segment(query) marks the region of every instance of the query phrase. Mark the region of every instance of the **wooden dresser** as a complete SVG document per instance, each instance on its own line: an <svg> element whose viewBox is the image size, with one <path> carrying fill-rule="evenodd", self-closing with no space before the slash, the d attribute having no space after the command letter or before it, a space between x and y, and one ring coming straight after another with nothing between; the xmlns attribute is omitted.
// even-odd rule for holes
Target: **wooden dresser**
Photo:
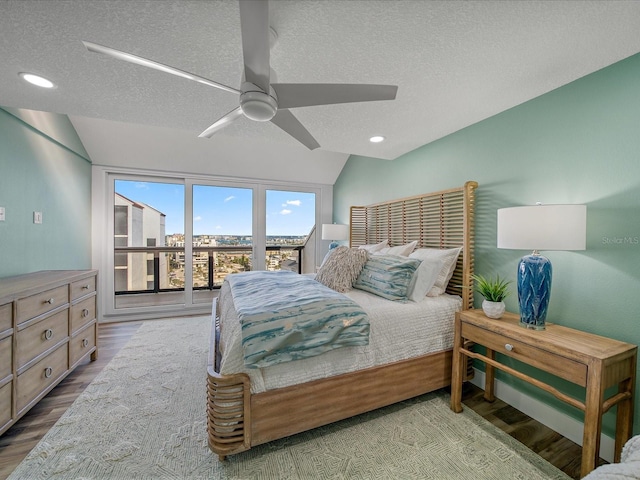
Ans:
<svg viewBox="0 0 640 480"><path fill-rule="evenodd" d="M62 380L89 354L92 360L97 359L97 271L93 270L77 271L44 271L0 279L0 434L2 434Z"/></svg>

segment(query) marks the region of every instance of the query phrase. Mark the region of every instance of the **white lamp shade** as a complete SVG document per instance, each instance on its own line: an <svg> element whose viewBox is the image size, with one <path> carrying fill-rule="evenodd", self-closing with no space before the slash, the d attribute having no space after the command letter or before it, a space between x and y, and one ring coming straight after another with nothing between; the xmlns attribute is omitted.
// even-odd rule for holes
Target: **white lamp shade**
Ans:
<svg viewBox="0 0 640 480"><path fill-rule="evenodd" d="M507 249L534 250L586 250L586 205L536 205L529 206L505 208L497 210L497 247Z"/></svg>
<svg viewBox="0 0 640 480"><path fill-rule="evenodd" d="M349 239L349 226L341 224L322 224L322 240L330 240L334 241L347 240Z"/></svg>

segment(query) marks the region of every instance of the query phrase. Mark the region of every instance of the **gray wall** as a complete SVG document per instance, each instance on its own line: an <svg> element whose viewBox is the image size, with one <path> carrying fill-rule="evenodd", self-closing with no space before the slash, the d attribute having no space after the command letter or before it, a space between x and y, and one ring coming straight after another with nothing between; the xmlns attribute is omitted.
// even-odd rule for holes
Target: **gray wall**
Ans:
<svg viewBox="0 0 640 480"><path fill-rule="evenodd" d="M582 252L543 252L553 263L553 282L548 321L633 343L640 344L640 169L640 54L413 151L391 162L355 156L349 159L334 187L334 222L348 222L349 207L458 186L471 179L479 182L476 230L476 272L485 275L499 275L515 281L517 260L527 252L496 249L496 209L504 207L545 203L583 203L587 205L587 250ZM501 379L579 419L581 414L537 389L502 375ZM582 398L583 390L557 381L558 386ZM507 310L518 312L515 292L507 301ZM613 430L612 414L606 414L605 431L609 433ZM636 412L640 412L640 382L636 383ZM635 415L634 433L640 433L640 415ZM480 306L481 297L476 296L476 305Z"/></svg>

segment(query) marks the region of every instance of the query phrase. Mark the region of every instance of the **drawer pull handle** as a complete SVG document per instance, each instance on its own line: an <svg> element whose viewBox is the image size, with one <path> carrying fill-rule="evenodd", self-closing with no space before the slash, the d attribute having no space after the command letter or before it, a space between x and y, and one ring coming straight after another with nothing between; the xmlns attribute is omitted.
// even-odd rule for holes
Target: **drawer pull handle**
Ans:
<svg viewBox="0 0 640 480"><path fill-rule="evenodd" d="M53 330L49 329L46 329L44 332L44 339L46 340L50 340L53 336Z"/></svg>
<svg viewBox="0 0 640 480"><path fill-rule="evenodd" d="M52 297L53 298L49 298L49 299L44 301L44 303L46 303L52 305L55 301L56 300Z"/></svg>
<svg viewBox="0 0 640 480"><path fill-rule="evenodd" d="M50 367L46 367L44 370L44 374L45 378L50 378L53 372L52 368Z"/></svg>
<svg viewBox="0 0 640 480"><path fill-rule="evenodd" d="M505 345L505 349L508 351L513 351L514 347L514 346L508 343L506 344Z"/></svg>
<svg viewBox="0 0 640 480"><path fill-rule="evenodd" d="M90 287L90 286L91 285L87 284L83 286L82 289L88 290Z"/></svg>
<svg viewBox="0 0 640 480"><path fill-rule="evenodd" d="M86 338L85 337L82 341L82 347L85 348L89 345L89 340Z"/></svg>
<svg viewBox="0 0 640 480"><path fill-rule="evenodd" d="M85 309L82 310L82 315L83 317L87 317L89 314L89 310L85 308Z"/></svg>

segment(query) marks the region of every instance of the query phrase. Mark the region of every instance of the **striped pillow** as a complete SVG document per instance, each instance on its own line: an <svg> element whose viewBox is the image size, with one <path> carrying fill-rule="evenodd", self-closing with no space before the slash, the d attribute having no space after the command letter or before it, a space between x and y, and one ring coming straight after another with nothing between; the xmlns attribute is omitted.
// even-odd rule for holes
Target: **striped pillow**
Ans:
<svg viewBox="0 0 640 480"><path fill-rule="evenodd" d="M420 264L421 260L393 255L371 255L365 264L356 281L353 286L358 289L366 291L387 299L397 301L406 301L409 289L412 284L416 270Z"/></svg>

